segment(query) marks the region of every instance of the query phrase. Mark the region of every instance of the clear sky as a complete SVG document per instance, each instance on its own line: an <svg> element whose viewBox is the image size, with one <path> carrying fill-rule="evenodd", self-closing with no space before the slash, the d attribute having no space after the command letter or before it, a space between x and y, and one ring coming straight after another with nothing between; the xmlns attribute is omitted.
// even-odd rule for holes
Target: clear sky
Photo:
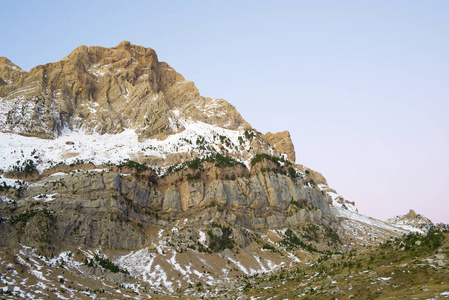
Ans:
<svg viewBox="0 0 449 300"><path fill-rule="evenodd" d="M406 213L411 208L437 222L449 222L449 1L382 0L346 1L176 1L2 1L0 55L5 56L27 71L36 65L57 61L80 45L113 47L124 40L156 50L160 60L167 62L187 79L194 81L203 96L225 99L236 106L245 119L261 132L290 130L296 150L297 162L321 172L338 192L355 202L361 213L383 219Z"/></svg>

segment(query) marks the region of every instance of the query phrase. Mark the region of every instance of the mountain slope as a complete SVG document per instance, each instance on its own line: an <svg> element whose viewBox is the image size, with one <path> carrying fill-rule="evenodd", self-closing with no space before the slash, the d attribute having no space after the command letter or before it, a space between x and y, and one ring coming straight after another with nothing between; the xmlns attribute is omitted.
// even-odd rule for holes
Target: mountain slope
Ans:
<svg viewBox="0 0 449 300"><path fill-rule="evenodd" d="M33 68L26 73L3 57L0 61L0 254L12 267L1 271L10 274L0 280L5 284L18 286L17 268L29 275L32 291L51 286L50 296L60 297L61 289L72 297L89 297L94 285L107 289L107 297L136 293L141 297L159 295L163 297L189 294L193 297L218 297L232 290L235 296L242 295L242 282L238 278L280 272L284 269L306 268L328 253L370 248L410 230L360 215L353 203L329 187L325 178L319 173L294 162L295 152L288 132L262 134L252 128L226 100L202 97L192 82L187 81L166 63L159 62L154 50L124 42L112 48L80 46L60 61ZM66 280L75 281L81 288L65 285Z"/></svg>
<svg viewBox="0 0 449 300"><path fill-rule="evenodd" d="M426 232L435 227L435 224L429 219L419 214L416 214L414 210L410 209L410 211L405 215L401 216L397 216L393 218L387 220L387 222L391 224L411 231Z"/></svg>
<svg viewBox="0 0 449 300"><path fill-rule="evenodd" d="M28 73L22 71L8 60L4 58L0 61L0 77L10 83L0 87L1 106L0 127L5 131L46 138L54 138L61 134L65 128L70 129L83 128L84 132L118 133L127 128L135 129L141 138L153 137L177 132L184 129L177 121L178 117L172 111L179 111L182 117L187 119L192 118L199 121L230 129L246 129L250 128L233 106L221 99L202 98L192 82L187 81L166 63L158 61L156 53L153 49L133 45L128 42L122 42L117 47L109 48L80 46L60 61L35 67Z"/></svg>

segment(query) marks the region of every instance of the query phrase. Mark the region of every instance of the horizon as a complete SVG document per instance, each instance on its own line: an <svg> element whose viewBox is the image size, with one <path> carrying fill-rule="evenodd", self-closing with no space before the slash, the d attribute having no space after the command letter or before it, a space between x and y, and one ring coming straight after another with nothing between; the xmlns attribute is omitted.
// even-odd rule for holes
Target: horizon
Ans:
<svg viewBox="0 0 449 300"><path fill-rule="evenodd" d="M26 71L35 66L60 60L80 45L114 47L124 40L156 50L160 61L165 61L188 80L193 81L202 96L224 99L235 106L244 119L261 133L289 130L295 149L297 162L318 171L328 180L329 186L346 198L355 202L360 213L383 220L406 214L411 209L437 223L449 223L445 199L449 193L449 122L446 115L449 110L449 58L449 42L444 38L449 32L449 25L446 19L449 3L442 1L423 3L416 1L369 1L362 4L356 1L337 4L330 1L304 2L282 1L275 5L269 2L185 3L176 0L168 4L143 5L133 1L125 6L114 6L114 1L104 8L100 2L61 3L53 1L20 5L20 1L4 5L8 13L0 22L3 28L7 28L0 46L0 56L4 56ZM68 35L67 28L77 28ZM133 10L134 4L139 5L140 10Z"/></svg>

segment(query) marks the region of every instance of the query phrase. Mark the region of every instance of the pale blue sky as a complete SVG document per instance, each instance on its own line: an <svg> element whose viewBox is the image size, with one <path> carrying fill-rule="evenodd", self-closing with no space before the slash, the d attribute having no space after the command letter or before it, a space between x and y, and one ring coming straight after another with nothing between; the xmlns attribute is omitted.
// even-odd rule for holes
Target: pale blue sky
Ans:
<svg viewBox="0 0 449 300"><path fill-rule="evenodd" d="M383 219L406 213L412 208L437 222L449 223L449 157L449 1L359 1L330 1L72 1L2 1L0 56L6 56L25 70L40 64L59 60L81 44L111 47L124 40L155 49L160 60L167 62L187 79L195 82L202 95L217 98L224 98L237 107L245 119L261 132L290 130L296 148L297 162L322 172L331 186L346 197L355 201L361 213Z"/></svg>

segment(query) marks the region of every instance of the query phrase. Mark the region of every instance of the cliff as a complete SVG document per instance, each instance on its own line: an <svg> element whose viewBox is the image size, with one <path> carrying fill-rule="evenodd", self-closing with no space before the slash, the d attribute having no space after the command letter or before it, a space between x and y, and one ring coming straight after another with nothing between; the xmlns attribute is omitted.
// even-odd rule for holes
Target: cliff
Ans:
<svg viewBox="0 0 449 300"><path fill-rule="evenodd" d="M116 134L129 127L136 130L142 139L161 135L169 135L183 130L183 126L178 121L179 117L196 120L229 129L247 129L251 127L226 100L205 98L200 95L193 82L187 81L165 62L159 62L154 49L133 45L126 41L112 48L80 46L60 61L38 66L26 73L5 58L0 59L0 77L4 83L0 87L1 104L0 129L5 132L11 132L44 138L54 138L60 135L65 128L70 129L82 128L86 132L90 133L94 132Z"/></svg>
<svg viewBox="0 0 449 300"><path fill-rule="evenodd" d="M307 269L310 281L323 271L317 268L330 262L334 267L344 268L342 253L349 252L344 264L355 265L353 251L361 248L365 250L409 232L400 219L388 224L359 214L353 203L330 188L323 174L296 163L294 146L288 131L262 134L250 126L226 100L202 97L193 82L188 81L165 62L160 62L153 49L123 42L112 48L80 46L60 61L38 66L26 73L6 58L0 58L0 254L2 260L0 281L9 286L26 281L27 297L59 297L62 292L69 297L83 299L95 292L106 298L139 297L220 298L244 299L254 282L290 282L285 278L294 278L297 282ZM330 284L334 281L317 277L327 289L322 295L343 295ZM414 222L427 221L410 212L405 218ZM300 295L316 293L305 289ZM438 258L444 268L447 260Z"/></svg>

